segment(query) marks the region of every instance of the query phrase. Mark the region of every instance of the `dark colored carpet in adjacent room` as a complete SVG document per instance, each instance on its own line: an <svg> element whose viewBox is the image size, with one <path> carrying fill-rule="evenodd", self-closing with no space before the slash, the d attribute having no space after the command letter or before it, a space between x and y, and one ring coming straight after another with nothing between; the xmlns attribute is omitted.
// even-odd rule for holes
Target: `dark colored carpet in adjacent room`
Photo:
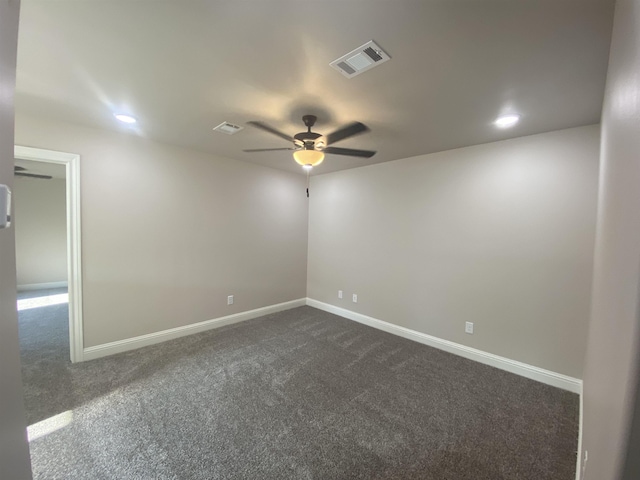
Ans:
<svg viewBox="0 0 640 480"><path fill-rule="evenodd" d="M30 441L35 479L404 479L499 480L503 479L566 480L574 479L578 424L578 396L385 333L307 306L107 358L73 365L68 362L67 306L60 305L20 311L20 327L26 404L29 423L31 432L40 431L52 415L72 422Z"/></svg>

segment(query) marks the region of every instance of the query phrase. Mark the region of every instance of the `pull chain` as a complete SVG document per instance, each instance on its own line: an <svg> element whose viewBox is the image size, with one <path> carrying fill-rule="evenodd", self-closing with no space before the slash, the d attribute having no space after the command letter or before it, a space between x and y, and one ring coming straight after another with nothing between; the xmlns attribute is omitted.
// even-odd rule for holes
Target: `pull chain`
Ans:
<svg viewBox="0 0 640 480"><path fill-rule="evenodd" d="M306 193L308 199L309 197L309 188L310 176L310 172L311 171L307 170L307 176Z"/></svg>

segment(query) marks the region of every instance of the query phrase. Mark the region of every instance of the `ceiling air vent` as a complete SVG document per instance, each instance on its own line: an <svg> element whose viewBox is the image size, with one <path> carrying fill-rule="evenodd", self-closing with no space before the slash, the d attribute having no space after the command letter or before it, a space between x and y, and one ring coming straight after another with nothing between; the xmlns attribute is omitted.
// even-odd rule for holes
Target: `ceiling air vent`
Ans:
<svg viewBox="0 0 640 480"><path fill-rule="evenodd" d="M346 78L351 78L391 59L375 42L369 41L364 45L354 50L330 63L330 66L341 72Z"/></svg>
<svg viewBox="0 0 640 480"><path fill-rule="evenodd" d="M232 135L238 132L244 128L240 126L232 124L228 122L224 122L217 126L212 130L217 131L230 135Z"/></svg>

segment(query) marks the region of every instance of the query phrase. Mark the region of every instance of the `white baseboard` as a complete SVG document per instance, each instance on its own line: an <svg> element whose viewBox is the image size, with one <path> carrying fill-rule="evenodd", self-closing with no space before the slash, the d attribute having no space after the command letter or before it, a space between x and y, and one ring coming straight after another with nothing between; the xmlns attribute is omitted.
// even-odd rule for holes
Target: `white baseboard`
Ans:
<svg viewBox="0 0 640 480"><path fill-rule="evenodd" d="M193 334L248 320L262 316L306 305L306 299L304 298L256 309L184 326L109 343L85 348L83 352L83 361L91 360L136 349Z"/></svg>
<svg viewBox="0 0 640 480"><path fill-rule="evenodd" d="M29 291L45 289L50 289L57 288L68 287L68 281L62 281L60 282L52 282L44 283L30 284L18 285L17 288L18 291Z"/></svg>
<svg viewBox="0 0 640 480"><path fill-rule="evenodd" d="M100 345L85 348L83 352L83 360L90 360L147 346L247 320L301 306L308 305L372 327L399 336L513 373L556 387L580 394L582 393L582 380L523 363L429 335L309 298L303 298L197 323Z"/></svg>
<svg viewBox="0 0 640 480"><path fill-rule="evenodd" d="M534 380L575 393L582 393L582 380L578 379L496 355L432 336L380 320L313 299L308 297L305 304L378 329L396 335L442 350Z"/></svg>

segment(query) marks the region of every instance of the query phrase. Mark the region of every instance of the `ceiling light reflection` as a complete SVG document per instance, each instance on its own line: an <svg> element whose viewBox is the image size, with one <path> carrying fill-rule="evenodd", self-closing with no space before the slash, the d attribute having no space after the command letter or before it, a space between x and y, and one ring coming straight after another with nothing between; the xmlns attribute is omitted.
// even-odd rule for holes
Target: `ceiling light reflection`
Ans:
<svg viewBox="0 0 640 480"><path fill-rule="evenodd" d="M513 126L519 122L520 116L516 114L509 114L507 115L503 115L497 118L494 123L497 127L502 128L508 128Z"/></svg>

